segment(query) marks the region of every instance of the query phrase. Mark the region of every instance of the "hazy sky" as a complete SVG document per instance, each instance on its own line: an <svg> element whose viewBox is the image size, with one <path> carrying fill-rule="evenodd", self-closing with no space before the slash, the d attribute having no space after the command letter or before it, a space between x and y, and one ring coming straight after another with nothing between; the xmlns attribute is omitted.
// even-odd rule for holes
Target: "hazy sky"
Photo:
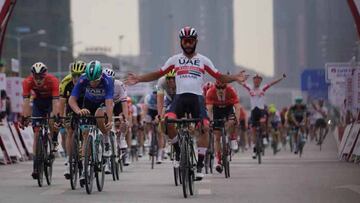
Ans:
<svg viewBox="0 0 360 203"><path fill-rule="evenodd" d="M115 55L119 53L119 44L118 35L125 35L122 41L121 50L122 54L129 55L135 55L139 53L138 0L72 0L72 15L74 34L74 42L82 42L75 46L75 54L85 49L85 47L102 46L110 47L112 50L110 54ZM234 13L235 63L249 67L268 75L273 74L274 65L273 56L272 0L234 0Z"/></svg>

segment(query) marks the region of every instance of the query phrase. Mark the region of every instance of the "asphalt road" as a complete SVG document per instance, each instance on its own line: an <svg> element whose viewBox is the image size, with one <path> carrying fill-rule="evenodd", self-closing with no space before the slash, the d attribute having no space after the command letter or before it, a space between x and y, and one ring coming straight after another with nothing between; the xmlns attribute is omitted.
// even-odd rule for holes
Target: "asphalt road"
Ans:
<svg viewBox="0 0 360 203"><path fill-rule="evenodd" d="M107 176L103 192L97 192L95 187L92 195L87 195L84 189L71 190L69 183L63 176L64 167L62 159L57 159L54 170L53 185L39 188L36 182L30 178L32 162L25 162L13 165L0 166L0 203L18 202L25 203L64 203L69 202L73 203L108 202L203 202L231 202L278 203L287 202L296 203L300 202L313 203L321 202L328 203L355 202L360 203L360 166L350 163L341 162L336 159L337 151L334 138L328 135L321 152L314 143L306 143L302 159L284 149L274 157L268 149L262 165L257 164L256 160L252 160L249 152L236 154L231 164L231 179L225 179L223 174L217 174L207 175L203 181L195 183L196 195L184 200L181 187L175 187L173 181L172 166L169 161L157 166L154 170L150 170L150 162L145 158L127 167L120 177L120 181L113 182L111 176Z"/></svg>

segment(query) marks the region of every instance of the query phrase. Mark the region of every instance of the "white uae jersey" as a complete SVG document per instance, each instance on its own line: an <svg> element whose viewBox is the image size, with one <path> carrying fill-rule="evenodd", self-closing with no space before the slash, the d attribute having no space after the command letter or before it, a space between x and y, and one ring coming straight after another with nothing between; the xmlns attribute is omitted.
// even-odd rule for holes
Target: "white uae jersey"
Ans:
<svg viewBox="0 0 360 203"><path fill-rule="evenodd" d="M176 94L190 93L198 95L202 95L202 87L204 80L204 76L205 72L209 73L212 77L216 78L220 77L220 72L216 69L211 61L206 57L198 53L190 59L186 57L183 53L172 56L168 59L165 64L160 70L163 75L174 69L176 72L175 83L176 81Z"/></svg>
<svg viewBox="0 0 360 203"><path fill-rule="evenodd" d="M127 93L125 85L119 80L115 80L114 85L114 95L113 97L114 103L123 102L125 102L127 97Z"/></svg>
<svg viewBox="0 0 360 203"><path fill-rule="evenodd" d="M252 110L256 107L258 107L260 109L264 109L265 103L265 93L270 87L270 85L266 84L265 86L258 88L254 88L249 85L245 83L244 82L243 87L248 91L250 98L251 106L251 110Z"/></svg>

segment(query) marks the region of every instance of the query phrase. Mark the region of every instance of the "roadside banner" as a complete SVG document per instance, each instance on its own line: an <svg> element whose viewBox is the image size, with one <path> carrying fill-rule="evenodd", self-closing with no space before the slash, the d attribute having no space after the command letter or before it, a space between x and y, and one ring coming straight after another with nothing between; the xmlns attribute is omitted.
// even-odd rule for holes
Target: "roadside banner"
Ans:
<svg viewBox="0 0 360 203"><path fill-rule="evenodd" d="M21 155L19 151L13 138L9 128L6 126L2 125L1 127L0 125L0 135L2 139L5 149L9 157L12 157L21 158Z"/></svg>
<svg viewBox="0 0 360 203"><path fill-rule="evenodd" d="M350 156L356 141L359 134L360 126L360 124L354 124L346 142L344 149L342 153L342 155L347 155L348 158Z"/></svg>
<svg viewBox="0 0 360 203"><path fill-rule="evenodd" d="M19 129L20 130L20 134L23 140L25 145L25 149L28 153L29 154L33 154L33 132L32 127L26 127L28 128L23 129L25 130Z"/></svg>
<svg viewBox="0 0 360 203"><path fill-rule="evenodd" d="M12 112L17 113L21 113L22 111L22 105L23 101L22 92L22 81L23 79L19 77L8 77L7 79L7 83L6 90L9 97L11 101L11 106Z"/></svg>
<svg viewBox="0 0 360 203"><path fill-rule="evenodd" d="M12 134L13 138L14 139L18 149L23 159L24 158L26 157L26 152L23 146L22 142L20 138L20 136L14 124L12 123L8 123L8 126Z"/></svg>
<svg viewBox="0 0 360 203"><path fill-rule="evenodd" d="M350 134L352 130L353 124L348 124L350 125L347 125L343 133L343 134L340 144L338 154L338 158L341 159L342 159L343 154L345 147L346 144L349 137L349 133Z"/></svg>

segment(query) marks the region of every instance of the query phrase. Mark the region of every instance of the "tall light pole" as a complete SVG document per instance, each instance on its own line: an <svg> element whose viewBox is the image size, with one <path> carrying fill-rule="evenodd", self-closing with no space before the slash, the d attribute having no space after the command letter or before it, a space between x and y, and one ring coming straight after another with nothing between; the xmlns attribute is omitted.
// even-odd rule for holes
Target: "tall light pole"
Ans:
<svg viewBox="0 0 360 203"><path fill-rule="evenodd" d="M61 68L62 66L61 53L64 52L68 51L68 48L65 46L58 46L46 43L47 42L40 42L39 45L41 47L43 47L55 50L57 51L57 74L60 79L61 77Z"/></svg>
<svg viewBox="0 0 360 203"><path fill-rule="evenodd" d="M22 55L21 43L24 38L28 38L40 35L45 35L47 30L41 29L37 31L36 32L24 35L20 35L20 33L18 30L17 35L6 35L7 38L15 39L17 42L17 57L19 65L19 66L21 69L22 61L21 59Z"/></svg>
<svg viewBox="0 0 360 203"><path fill-rule="evenodd" d="M118 37L119 41L119 55L118 59L119 67L119 73L121 70L121 61L122 47L122 40L124 39L124 35L119 35L119 39Z"/></svg>

